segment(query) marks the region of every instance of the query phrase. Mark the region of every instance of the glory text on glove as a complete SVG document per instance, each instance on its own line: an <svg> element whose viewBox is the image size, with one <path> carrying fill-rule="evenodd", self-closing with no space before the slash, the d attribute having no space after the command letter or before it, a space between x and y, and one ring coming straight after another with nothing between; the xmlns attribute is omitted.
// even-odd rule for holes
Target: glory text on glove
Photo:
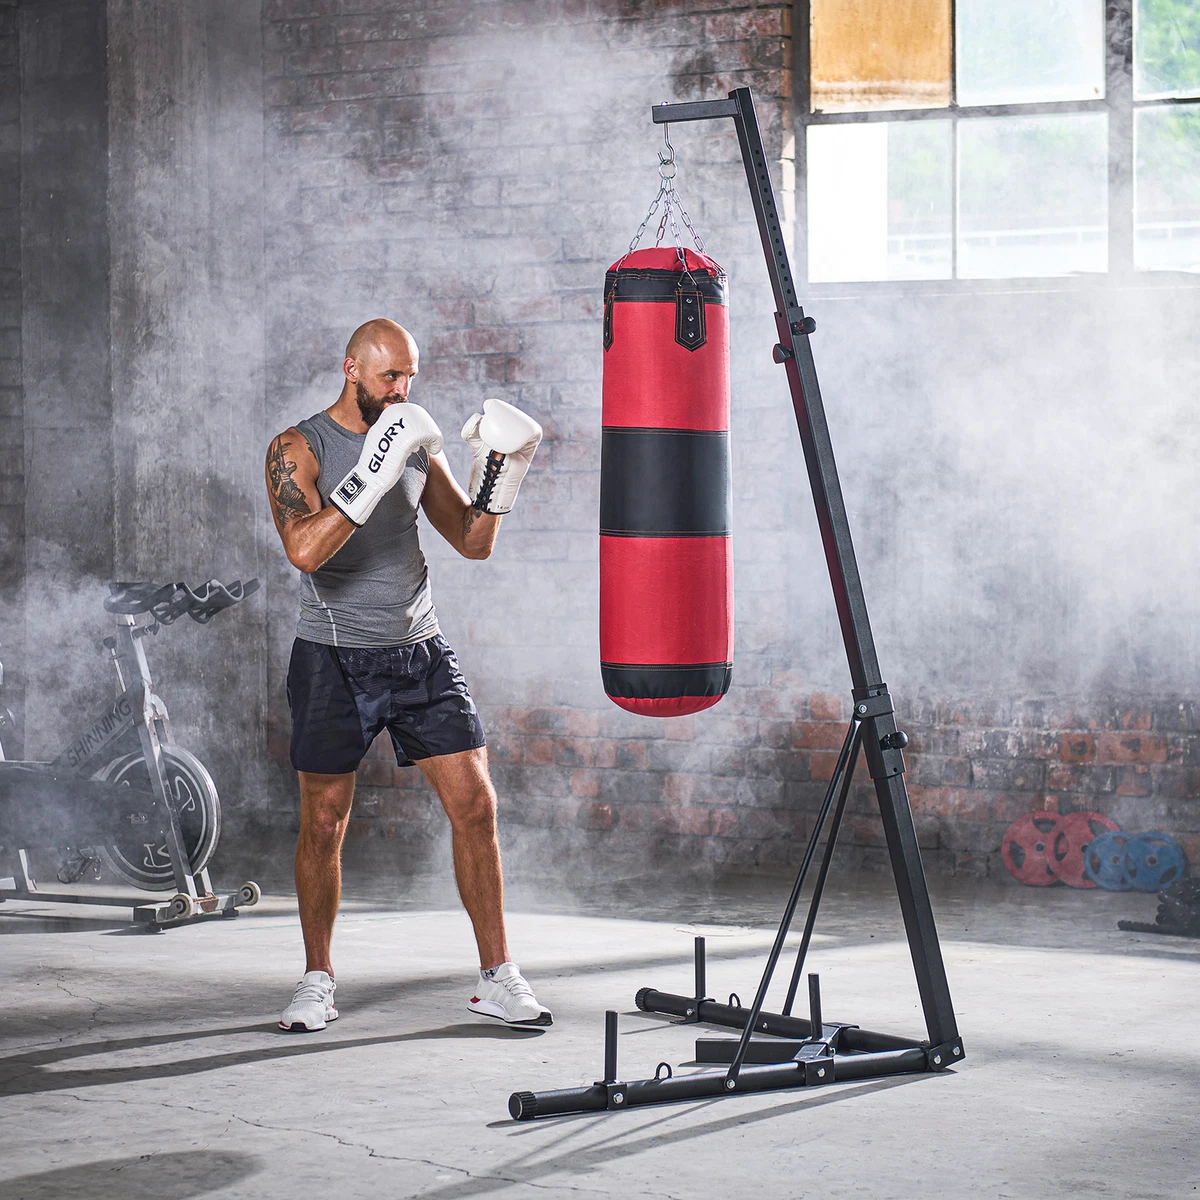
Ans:
<svg viewBox="0 0 1200 1200"><path fill-rule="evenodd" d="M357 526L364 524L380 500L398 481L412 453L424 445L432 455L441 451L443 444L442 432L426 410L413 403L404 402L389 405L369 429L358 462L331 493L330 502Z"/></svg>

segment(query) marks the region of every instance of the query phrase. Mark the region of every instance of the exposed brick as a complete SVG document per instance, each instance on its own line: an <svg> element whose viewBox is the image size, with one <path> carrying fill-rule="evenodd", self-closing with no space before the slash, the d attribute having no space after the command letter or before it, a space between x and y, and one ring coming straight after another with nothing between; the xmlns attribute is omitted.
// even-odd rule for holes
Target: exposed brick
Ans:
<svg viewBox="0 0 1200 1200"><path fill-rule="evenodd" d="M1165 736L1149 734L1135 734L1106 732L1100 735L1097 746L1097 759L1103 763L1160 763L1167 761L1167 742ZM1147 712L1146 720L1148 725L1149 717Z"/></svg>
<svg viewBox="0 0 1200 1200"><path fill-rule="evenodd" d="M1116 773L1113 766L1084 764L1075 766L1064 764L1051 765L1046 778L1046 786L1050 791L1101 795L1113 792L1116 787Z"/></svg>
<svg viewBox="0 0 1200 1200"><path fill-rule="evenodd" d="M990 803L991 815L994 819L1009 824L1032 811L1066 812L1073 806L1054 793L999 793L991 795Z"/></svg>
<svg viewBox="0 0 1200 1200"><path fill-rule="evenodd" d="M970 761L972 786L983 788L1023 791L1040 789L1046 785L1046 764L1040 761L1025 759L974 759Z"/></svg>
<svg viewBox="0 0 1200 1200"><path fill-rule="evenodd" d="M1143 765L1121 767L1116 790L1118 795L1125 796L1149 796L1153 791L1153 780L1150 767Z"/></svg>
<svg viewBox="0 0 1200 1200"><path fill-rule="evenodd" d="M647 766L647 747L645 742L622 741L615 744L615 765L618 769L627 770L645 770Z"/></svg>
<svg viewBox="0 0 1200 1200"><path fill-rule="evenodd" d="M1094 735L1090 733L1064 733L1059 736L1059 751L1061 759L1065 762L1074 763L1094 761L1096 754L1096 744Z"/></svg>
<svg viewBox="0 0 1200 1200"><path fill-rule="evenodd" d="M686 716L669 719L663 722L665 738L676 740L691 740L695 735L695 716Z"/></svg>
<svg viewBox="0 0 1200 1200"><path fill-rule="evenodd" d="M886 840L881 819L877 817L857 816L847 816L844 820L844 825L854 844L864 846L886 846Z"/></svg>
<svg viewBox="0 0 1200 1200"><path fill-rule="evenodd" d="M845 740L846 730L844 726L832 723L809 721L804 721L793 724L793 745L797 748L817 750L840 749Z"/></svg>
<svg viewBox="0 0 1200 1200"><path fill-rule="evenodd" d="M523 739L522 761L531 765L549 765L555 763L554 743L552 739L544 737L527 737Z"/></svg>
<svg viewBox="0 0 1200 1200"><path fill-rule="evenodd" d="M928 788L917 785L909 788L910 802L914 812L957 817L967 820L985 820L992 816L993 797L987 793L940 787Z"/></svg>
<svg viewBox="0 0 1200 1200"><path fill-rule="evenodd" d="M1150 706L1137 706L1135 707L1118 707L1114 713L1112 719L1111 726L1117 730L1140 731L1151 730L1153 714Z"/></svg>
<svg viewBox="0 0 1200 1200"><path fill-rule="evenodd" d="M809 756L809 771L811 779L825 781L832 779L840 756L838 751L812 751Z"/></svg>
<svg viewBox="0 0 1200 1200"><path fill-rule="evenodd" d="M573 770L571 774L571 791L573 795L582 798L595 798L599 796L599 780L596 772L589 770Z"/></svg>
<svg viewBox="0 0 1200 1200"><path fill-rule="evenodd" d="M813 721L840 721L843 717L843 702L840 696L829 694L819 693L809 696L808 701L808 711Z"/></svg>
<svg viewBox="0 0 1200 1200"><path fill-rule="evenodd" d="M580 805L577 814L576 823L583 827L588 829L608 831L615 827L617 819L616 812L613 805L604 803L589 803Z"/></svg>
<svg viewBox="0 0 1200 1200"><path fill-rule="evenodd" d="M1178 840L1182 846L1193 876L1195 875L1197 866L1200 866L1200 834L1180 836Z"/></svg>

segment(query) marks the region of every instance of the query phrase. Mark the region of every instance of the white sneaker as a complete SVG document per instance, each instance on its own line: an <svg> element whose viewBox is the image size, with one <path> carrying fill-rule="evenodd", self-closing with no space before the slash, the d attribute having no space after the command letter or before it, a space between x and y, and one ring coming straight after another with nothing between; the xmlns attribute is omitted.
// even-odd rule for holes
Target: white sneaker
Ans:
<svg viewBox="0 0 1200 1200"><path fill-rule="evenodd" d="M281 1029L295 1032L318 1031L326 1027L327 1022L337 1020L338 1012L334 1004L335 980L324 971L315 970L307 972L297 986L292 1000L282 1013L279 1023Z"/></svg>
<svg viewBox="0 0 1200 1200"><path fill-rule="evenodd" d="M505 962L486 975L481 971L476 991L467 1005L472 1012L498 1018L510 1024L548 1026L553 1023L552 1013L537 1001L531 988L514 963Z"/></svg>

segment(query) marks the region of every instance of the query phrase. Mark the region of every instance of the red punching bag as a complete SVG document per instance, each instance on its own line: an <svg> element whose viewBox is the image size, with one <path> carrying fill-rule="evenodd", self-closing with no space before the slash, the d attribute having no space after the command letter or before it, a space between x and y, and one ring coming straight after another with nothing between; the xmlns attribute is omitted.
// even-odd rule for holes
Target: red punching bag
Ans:
<svg viewBox="0 0 1200 1200"><path fill-rule="evenodd" d="M666 247L633 251L609 268L605 284L602 455L600 515L600 651L604 691L621 708L647 716L679 716L713 707L729 689L732 671L732 572L729 439L730 391L726 278L721 266L702 253Z"/></svg>

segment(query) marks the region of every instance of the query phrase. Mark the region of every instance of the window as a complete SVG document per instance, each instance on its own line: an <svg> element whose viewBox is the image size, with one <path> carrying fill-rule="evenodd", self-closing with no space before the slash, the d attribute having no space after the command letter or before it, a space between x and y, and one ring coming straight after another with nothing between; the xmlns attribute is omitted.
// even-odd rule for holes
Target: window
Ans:
<svg viewBox="0 0 1200 1200"><path fill-rule="evenodd" d="M804 176L800 254L811 283L1092 276L1133 271L1200 271L1200 0L965 0L798 0L799 29L809 31L798 53L798 149Z"/></svg>

